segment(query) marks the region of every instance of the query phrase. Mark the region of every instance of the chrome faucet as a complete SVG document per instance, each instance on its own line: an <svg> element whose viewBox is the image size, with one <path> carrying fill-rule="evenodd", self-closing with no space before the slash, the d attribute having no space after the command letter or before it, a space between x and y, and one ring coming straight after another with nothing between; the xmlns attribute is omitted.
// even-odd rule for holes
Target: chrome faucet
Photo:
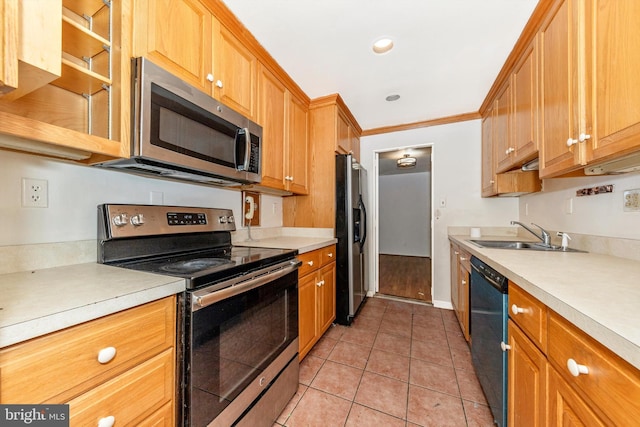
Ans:
<svg viewBox="0 0 640 427"><path fill-rule="evenodd" d="M532 223L532 224L540 229L541 233L539 234L534 231L524 224L520 222L516 221L510 221L511 225L519 225L532 234L542 241L542 243L546 246L550 246L550 234L540 226L534 223Z"/></svg>

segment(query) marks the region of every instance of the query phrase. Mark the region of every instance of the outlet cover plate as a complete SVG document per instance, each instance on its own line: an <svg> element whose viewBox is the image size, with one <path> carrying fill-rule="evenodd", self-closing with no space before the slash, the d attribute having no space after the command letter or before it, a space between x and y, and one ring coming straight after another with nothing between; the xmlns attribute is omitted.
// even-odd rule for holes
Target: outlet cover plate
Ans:
<svg viewBox="0 0 640 427"><path fill-rule="evenodd" d="M626 212L640 211L640 189L634 189L630 190L625 190L623 194L624 205L623 210Z"/></svg>
<svg viewBox="0 0 640 427"><path fill-rule="evenodd" d="M22 206L25 207L48 208L48 181L42 179L22 178Z"/></svg>

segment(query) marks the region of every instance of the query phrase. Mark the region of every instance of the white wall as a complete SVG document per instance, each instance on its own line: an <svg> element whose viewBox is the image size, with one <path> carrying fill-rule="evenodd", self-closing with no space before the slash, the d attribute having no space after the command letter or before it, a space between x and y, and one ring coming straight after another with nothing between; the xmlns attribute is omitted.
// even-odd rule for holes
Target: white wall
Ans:
<svg viewBox="0 0 640 427"><path fill-rule="evenodd" d="M379 176L379 250L381 254L427 257L431 257L431 228L430 224L431 204L431 175L429 171L424 173L402 174Z"/></svg>
<svg viewBox="0 0 640 427"><path fill-rule="evenodd" d="M432 262L434 278L433 285L433 301L436 306L450 307L450 286L448 226L508 226L510 220L518 218L518 198L498 198L484 199L480 197L481 181L481 126L479 120L464 122L416 129L399 132L363 137L361 141L361 163L370 171L374 171L375 151L386 151L390 149L427 144L432 144L433 217L434 221L433 231ZM371 237L378 228L377 216L371 215L368 232ZM376 189L376 173L368 173L369 189ZM374 279L376 272L372 262L373 258L369 258L369 277ZM445 201L445 207L439 207L440 201ZM377 215L376 208L372 205L373 214ZM375 256L373 250L369 250L369 256ZM371 242L370 249L375 248L375 242Z"/></svg>
<svg viewBox="0 0 640 427"><path fill-rule="evenodd" d="M97 205L103 203L159 204L227 208L233 209L235 218L241 218L241 192L193 184L175 182L137 176L120 172L79 165L18 153L0 151L0 181L2 185L0 191L0 246L7 246L97 239ZM21 208L21 181L23 177L48 180L49 208ZM282 201L280 197L262 195L261 227L282 227ZM154 192L154 203L150 198Z"/></svg>
<svg viewBox="0 0 640 427"><path fill-rule="evenodd" d="M549 230L562 231L590 235L633 239L640 240L640 212L627 212L623 210L624 203L623 190L640 189L640 173L623 175L575 178L560 178L544 180L542 192L520 197L520 221L527 223L533 222ZM610 193L588 196L576 197L576 189L595 187L606 184L614 184L614 191ZM573 202L573 214L568 213L568 205Z"/></svg>

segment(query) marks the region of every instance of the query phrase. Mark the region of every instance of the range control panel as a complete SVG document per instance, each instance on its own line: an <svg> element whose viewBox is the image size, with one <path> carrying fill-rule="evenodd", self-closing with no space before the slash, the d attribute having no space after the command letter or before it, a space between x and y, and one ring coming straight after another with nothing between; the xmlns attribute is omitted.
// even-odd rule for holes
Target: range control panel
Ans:
<svg viewBox="0 0 640 427"><path fill-rule="evenodd" d="M100 220L107 234L106 238L119 238L201 232L224 231L236 231L235 220L232 210L228 209L168 206L144 205L104 204L98 207Z"/></svg>

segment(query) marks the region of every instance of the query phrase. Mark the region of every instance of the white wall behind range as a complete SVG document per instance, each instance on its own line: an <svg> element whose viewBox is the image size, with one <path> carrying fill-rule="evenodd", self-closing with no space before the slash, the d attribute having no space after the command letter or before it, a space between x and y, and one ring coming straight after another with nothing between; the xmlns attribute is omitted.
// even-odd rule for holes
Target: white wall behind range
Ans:
<svg viewBox="0 0 640 427"><path fill-rule="evenodd" d="M370 189L376 189L374 168L375 152L412 146L432 144L432 157L433 215L434 219L433 234L432 259L434 276L433 291L434 305L442 307L450 307L450 267L449 244L447 230L448 226L508 226L510 220L518 218L518 198L501 198L483 199L480 194L481 182L481 125L479 120L464 122L363 137L361 141L361 162L366 169L372 171L368 175ZM378 226L377 213L372 205L372 219L369 223L368 233L370 237ZM375 271L370 257L369 264L369 277L374 278ZM445 207L439 207L440 201L444 201ZM369 250L369 256L378 255Z"/></svg>
<svg viewBox="0 0 640 427"><path fill-rule="evenodd" d="M151 204L228 208L232 209L236 218L241 218L241 192L207 186L142 177L124 173L52 160L41 157L4 151L0 151L0 181L2 185L0 194L0 246L6 246L75 241L97 239L97 205L104 203ZM23 177L48 180L49 208L25 208L21 206L21 181ZM282 197L262 195L261 227L282 227ZM155 193L152 204L151 193Z"/></svg>
<svg viewBox="0 0 640 427"><path fill-rule="evenodd" d="M431 201L430 172L423 173L403 174L380 176L378 189L379 193L379 253L393 255L431 257L431 228L430 224L431 212Z"/></svg>
<svg viewBox="0 0 640 427"><path fill-rule="evenodd" d="M533 222L550 230L589 235L633 239L640 240L640 211L624 212L624 190L640 189L640 173L624 175L571 178L544 179L542 192L520 197L520 221L527 223ZM604 185L614 184L614 192L589 196L576 197L576 190ZM569 213L569 207L572 202L573 208L573 213Z"/></svg>

